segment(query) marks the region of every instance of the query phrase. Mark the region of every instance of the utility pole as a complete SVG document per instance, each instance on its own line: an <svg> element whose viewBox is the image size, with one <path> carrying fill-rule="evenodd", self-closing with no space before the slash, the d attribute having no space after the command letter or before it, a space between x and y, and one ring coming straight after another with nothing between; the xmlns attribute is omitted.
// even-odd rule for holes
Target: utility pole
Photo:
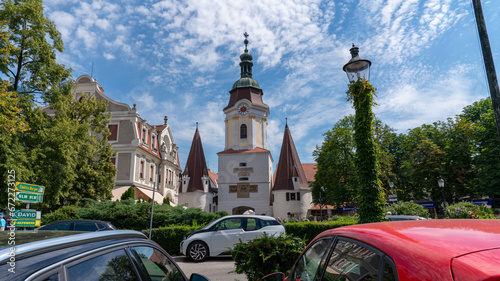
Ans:
<svg viewBox="0 0 500 281"><path fill-rule="evenodd" d="M491 49L486 28L486 26L480 0L472 0L474 8L476 21L480 40L487 77L489 85L490 92L496 123L497 131L500 141L500 92Z"/></svg>

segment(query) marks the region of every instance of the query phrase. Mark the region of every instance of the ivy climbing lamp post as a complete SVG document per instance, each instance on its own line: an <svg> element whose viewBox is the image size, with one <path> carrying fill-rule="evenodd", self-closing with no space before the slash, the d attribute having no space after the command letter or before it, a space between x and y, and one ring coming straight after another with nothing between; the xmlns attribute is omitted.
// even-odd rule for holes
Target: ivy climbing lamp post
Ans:
<svg viewBox="0 0 500 281"><path fill-rule="evenodd" d="M352 57L348 63L344 65L343 69L346 73L349 81L349 89L347 92L347 99L352 102L355 110L354 136L356 147L356 164L359 180L359 193L357 205L360 223L376 222L384 220L384 195L378 177L378 170L377 151L376 144L374 140L373 127L374 114L371 107L375 105L374 98L376 89L369 83L370 73L371 61L364 59L359 56L359 48L353 45L350 51Z"/></svg>

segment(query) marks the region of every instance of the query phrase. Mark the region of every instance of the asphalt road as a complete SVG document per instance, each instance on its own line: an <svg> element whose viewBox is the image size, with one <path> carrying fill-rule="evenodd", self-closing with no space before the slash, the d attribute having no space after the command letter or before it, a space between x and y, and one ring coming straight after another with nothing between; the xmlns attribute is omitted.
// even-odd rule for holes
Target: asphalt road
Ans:
<svg viewBox="0 0 500 281"><path fill-rule="evenodd" d="M209 258L203 262L197 263L192 262L184 256L174 257L175 262L179 265L187 277L189 278L192 273L196 273L201 274L208 278L212 281L247 281L247 277L243 274L229 273L235 270L234 263L230 255L226 256L221 256Z"/></svg>

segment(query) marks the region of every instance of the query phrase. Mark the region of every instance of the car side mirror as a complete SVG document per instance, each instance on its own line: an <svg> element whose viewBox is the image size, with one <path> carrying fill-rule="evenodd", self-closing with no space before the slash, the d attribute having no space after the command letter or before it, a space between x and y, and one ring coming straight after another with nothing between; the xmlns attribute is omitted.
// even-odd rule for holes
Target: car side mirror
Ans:
<svg viewBox="0 0 500 281"><path fill-rule="evenodd" d="M275 272L277 273L272 273L267 275L262 278L263 281L284 281L285 279L285 274L281 272Z"/></svg>
<svg viewBox="0 0 500 281"><path fill-rule="evenodd" d="M190 277L189 281L209 281L211 280L206 277L202 275L195 273L193 273Z"/></svg>

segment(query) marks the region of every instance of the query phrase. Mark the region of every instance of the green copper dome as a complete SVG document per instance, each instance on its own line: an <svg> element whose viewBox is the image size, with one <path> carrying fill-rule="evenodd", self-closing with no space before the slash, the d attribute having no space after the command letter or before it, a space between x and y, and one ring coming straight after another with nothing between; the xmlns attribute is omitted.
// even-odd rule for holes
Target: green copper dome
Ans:
<svg viewBox="0 0 500 281"><path fill-rule="evenodd" d="M253 87L254 88L261 89L257 81L254 79L250 77L243 77L241 78L233 84L232 90L236 89L237 88Z"/></svg>
<svg viewBox="0 0 500 281"><path fill-rule="evenodd" d="M258 82L252 78L252 68L253 64L252 59L253 59L252 55L248 51L248 42L247 37L249 36L246 32L244 33L245 39L244 41L245 47L244 53L240 55L241 78L233 84L232 90L239 88L252 87L258 89L260 89Z"/></svg>

